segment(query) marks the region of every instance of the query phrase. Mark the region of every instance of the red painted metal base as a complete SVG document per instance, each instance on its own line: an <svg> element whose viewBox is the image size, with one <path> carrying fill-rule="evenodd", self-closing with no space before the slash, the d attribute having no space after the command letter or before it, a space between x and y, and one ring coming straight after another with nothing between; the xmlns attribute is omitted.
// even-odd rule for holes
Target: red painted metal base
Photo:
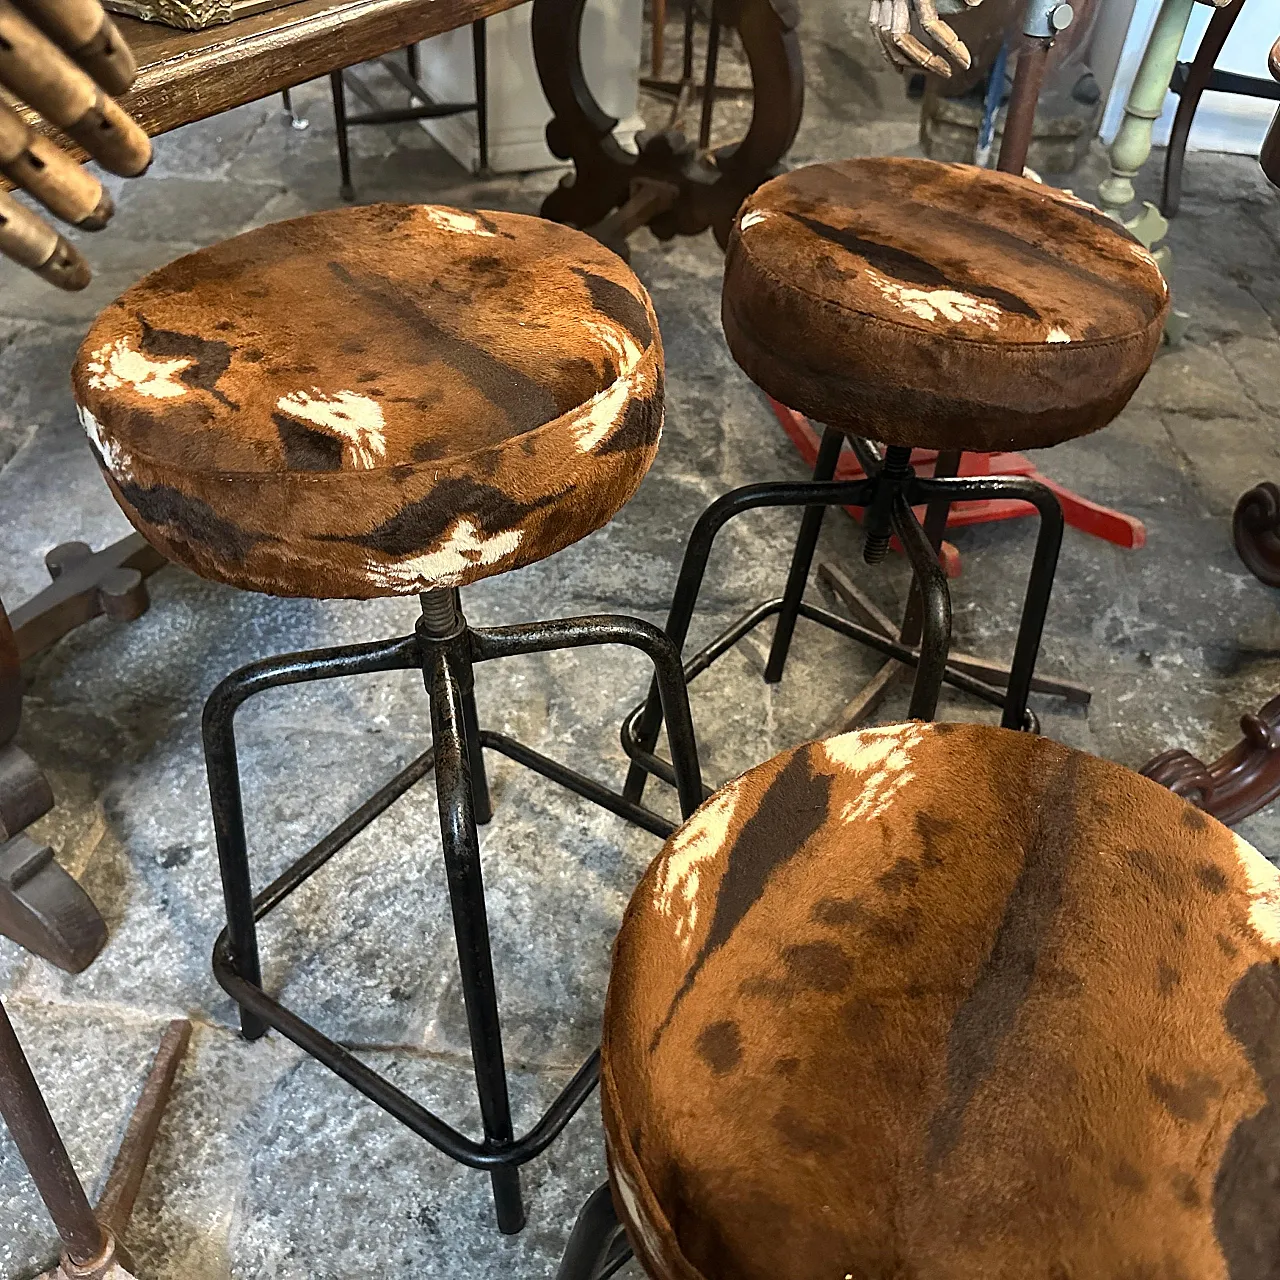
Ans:
<svg viewBox="0 0 1280 1280"><path fill-rule="evenodd" d="M960 476L1013 475L1030 477L1048 486L1059 499L1068 525L1122 547L1133 550L1145 545L1145 526L1138 519L1087 500L1039 473L1032 461L1018 452L980 453L967 452L962 455ZM948 528L1034 515L1035 507L1018 500L957 501L949 511ZM781 426L810 467L816 459L820 436L806 417L770 398L769 402ZM844 451L835 473L839 480L856 480L864 474L852 452ZM959 553L953 545L944 541L939 556L948 577L957 577L961 571ZM915 449L911 460L920 475L930 475L938 453L933 450ZM861 508L847 508L855 519L861 519ZM923 521L925 508L919 507L915 513ZM893 547L900 550L896 538Z"/></svg>

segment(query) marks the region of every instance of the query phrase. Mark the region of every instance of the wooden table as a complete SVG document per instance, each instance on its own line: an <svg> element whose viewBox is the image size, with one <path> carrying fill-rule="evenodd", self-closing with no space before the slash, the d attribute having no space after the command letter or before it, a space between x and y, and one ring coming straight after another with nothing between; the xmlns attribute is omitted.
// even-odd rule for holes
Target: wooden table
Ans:
<svg viewBox="0 0 1280 1280"><path fill-rule="evenodd" d="M115 19L138 59L139 73L135 87L119 101L153 136L410 45L517 6L526 0L298 0L283 7L199 31L184 31L122 17Z"/></svg>

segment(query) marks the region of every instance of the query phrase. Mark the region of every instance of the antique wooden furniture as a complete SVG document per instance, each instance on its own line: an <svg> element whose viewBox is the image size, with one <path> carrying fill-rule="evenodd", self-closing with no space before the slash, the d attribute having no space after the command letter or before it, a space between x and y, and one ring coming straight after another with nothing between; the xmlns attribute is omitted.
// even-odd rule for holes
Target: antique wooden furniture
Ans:
<svg viewBox="0 0 1280 1280"><path fill-rule="evenodd" d="M764 679L780 681L796 621L804 616L917 669L909 714L931 719L944 681L1003 707L1004 726L1022 728L1064 523L1060 507L1047 487L1022 477L918 477L910 464L914 445L936 450L956 465L960 453L1046 446L1102 428L1123 408L1151 363L1164 322L1168 288L1150 255L1119 227L1071 195L1018 176L915 159L876 158L809 166L766 184L743 204L728 251L721 313L730 350L749 377L768 394L826 425L812 482L752 484L718 498L698 520L688 544L666 626L671 639L683 646L714 537L732 516L762 506L805 507L784 593L749 612L687 664L690 679L766 618L778 616ZM1007 688L997 689L947 663L951 604L936 549L949 503L972 499L1021 499L1037 508L1041 526ZM896 532L911 562L918 596L898 639L805 602L803 597L824 512L832 504L865 508L863 559L879 563ZM634 755L624 795L640 801L661 720L656 691L623 724L623 743ZM847 482L834 478L846 437L868 478ZM935 504L922 526L912 507Z"/></svg>
<svg viewBox="0 0 1280 1280"><path fill-rule="evenodd" d="M908 723L827 739L786 752L723 788L670 839L634 892L615 946L602 1038L601 1099L611 1188L594 1196L573 1234L558 1280L598 1280L631 1251L652 1280L810 1280L814 1277L1157 1275L1174 1259L1183 1275L1268 1276L1280 1252L1275 1155L1280 1092L1280 873L1249 845L1174 795L1125 769L1042 738L974 725Z"/></svg>
<svg viewBox="0 0 1280 1280"><path fill-rule="evenodd" d="M50 811L55 801L46 777L30 757L14 745L22 710L21 648L0 604L0 934L69 972L80 972L94 959L106 941L106 926L90 898L54 858L51 848L25 834L25 828Z"/></svg>
<svg viewBox="0 0 1280 1280"><path fill-rule="evenodd" d="M617 122L600 108L583 75L579 42L585 0L534 0L532 20L535 57L541 82L554 114L546 136L552 154L574 163L575 169L543 202L543 216L579 227L594 228L616 210L620 212L605 230L605 237L615 246L639 226L646 225L661 239L713 229L721 244L726 242L733 216L742 199L775 171L796 135L803 103L803 82L793 0L717 0L714 21L737 32L751 66L754 104L750 126L742 140L709 153L710 113L715 97L714 43L706 73L700 148L677 130L637 135L637 153L624 149L612 135Z"/></svg>
<svg viewBox="0 0 1280 1280"><path fill-rule="evenodd" d="M166 556L211 579L276 595L360 598L421 595L422 616L414 636L259 661L222 681L204 709L205 748L228 921L213 954L216 977L241 1007L243 1033L252 1040L273 1026L451 1158L491 1173L499 1227L513 1233L525 1223L517 1167L545 1150L595 1085L597 1058L589 1059L540 1121L521 1138L512 1131L476 829L492 817L481 748L498 750L644 829L665 838L672 823L508 737L479 729L473 692L473 665L502 657L605 644L637 647L654 662L673 743L682 812L690 815L703 796L677 648L654 626L631 617L603 616L472 630L459 611L456 588L548 557L604 524L631 497L655 455L663 417L663 357L656 321L645 290L620 260L584 233L530 217L419 205L344 208L262 228L179 260L143 279L98 318L81 348L73 379L81 416L111 488L131 519ZM255 924L415 782L434 770L442 838L484 1134L475 1141L434 1115L263 991ZM431 703L433 745L255 898L252 893L233 724L237 706L267 688L343 675L420 669ZM247 270L258 287L239 287Z"/></svg>
<svg viewBox="0 0 1280 1280"><path fill-rule="evenodd" d="M1163 0L1125 106L1123 119L1109 149L1110 175L1099 184L1098 202L1103 211L1121 221L1136 198L1133 180L1151 156L1153 127L1161 114L1194 3L1201 2L1222 9L1236 0ZM1126 224L1149 249L1159 244L1167 233L1167 220L1149 201L1142 212ZM1168 246L1156 250L1158 259L1167 270ZM1177 331L1186 323L1183 317Z"/></svg>
<svg viewBox="0 0 1280 1280"><path fill-rule="evenodd" d="M1246 713L1239 721L1242 740L1208 765L1186 749L1172 749L1154 756L1140 772L1189 800L1224 823L1232 825L1272 803L1280 794L1280 694L1255 712ZM1243 494L1233 514L1233 533L1236 549L1247 568L1266 585L1280 588L1280 486L1266 481Z"/></svg>
<svg viewBox="0 0 1280 1280"><path fill-rule="evenodd" d="M1275 185L1280 187L1280 108L1278 108L1263 144L1260 154L1260 164L1268 179ZM1280 82L1280 37L1270 49L1268 64L1272 77Z"/></svg>
<svg viewBox="0 0 1280 1280"><path fill-rule="evenodd" d="M282 8L294 0L105 0L106 7L114 12L183 29L196 29L223 24L236 19L261 13L274 8Z"/></svg>
<svg viewBox="0 0 1280 1280"><path fill-rule="evenodd" d="M1246 713L1240 720L1242 740L1209 765L1185 749L1172 749L1159 754L1146 763L1140 772L1188 799L1226 824L1236 823L1280 797L1280 695L1275 696L1256 713ZM1260 581L1271 587L1280 587L1280 485L1264 481L1243 494L1234 509L1232 525L1234 544L1243 563ZM1280 187L1280 110L1269 134L1268 144L1275 140L1271 155L1277 166L1270 179ZM1280 83L1280 38L1270 51L1269 70ZM1268 154L1265 144L1261 158L1265 172Z"/></svg>
<svg viewBox="0 0 1280 1280"><path fill-rule="evenodd" d="M1215 65L1246 0L1232 0L1231 4L1215 12L1192 63L1176 63L1170 89L1180 97L1166 154L1161 205L1161 211L1166 218L1176 216L1180 202L1182 178L1186 146L1199 102L1205 90L1280 100L1280 85L1273 80L1216 70Z"/></svg>
<svg viewBox="0 0 1280 1280"><path fill-rule="evenodd" d="M182 31L122 18L118 25L135 52L139 66L138 81L120 103L152 136L394 51L515 6L524 0L296 0L283 7L199 31Z"/></svg>

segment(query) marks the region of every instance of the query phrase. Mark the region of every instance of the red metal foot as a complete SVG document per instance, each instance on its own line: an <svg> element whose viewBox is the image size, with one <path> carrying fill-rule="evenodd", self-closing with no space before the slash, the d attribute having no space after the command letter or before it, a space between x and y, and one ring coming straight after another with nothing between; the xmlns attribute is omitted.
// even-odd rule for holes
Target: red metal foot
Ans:
<svg viewBox="0 0 1280 1280"><path fill-rule="evenodd" d="M1022 454L1013 452L985 453L964 452L961 459L960 476L1011 475L1025 476L1045 484L1059 498L1067 525L1124 548L1137 549L1145 545L1145 526L1136 518L1085 499L1038 472L1034 463ZM948 528L1035 515L1035 507L1019 500L981 500L955 502L950 509ZM806 463L812 466L816 459L820 437L806 417L770 398L769 403L776 417ZM857 480L865 475L853 454L845 450L835 471L838 480ZM948 577L957 577L961 570L958 550L951 544L944 541L939 556ZM912 454L912 464L921 475L931 475L937 451L916 448ZM862 509L850 507L848 513L860 521ZM915 514L923 521L924 507L918 507ZM901 549L895 538L893 545L896 551Z"/></svg>

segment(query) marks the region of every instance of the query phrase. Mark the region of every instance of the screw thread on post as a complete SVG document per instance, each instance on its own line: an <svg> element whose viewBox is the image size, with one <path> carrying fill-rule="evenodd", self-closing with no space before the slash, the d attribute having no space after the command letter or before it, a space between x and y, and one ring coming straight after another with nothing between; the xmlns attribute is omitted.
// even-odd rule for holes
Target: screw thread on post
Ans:
<svg viewBox="0 0 1280 1280"><path fill-rule="evenodd" d="M878 487L865 516L866 528L862 559L869 565L881 564L887 554L892 536L891 514L893 502L905 482L914 474L910 462L911 448L907 446L889 446L877 477Z"/></svg>
<svg viewBox="0 0 1280 1280"><path fill-rule="evenodd" d="M420 598L422 617L425 629L429 634L439 637L448 636L457 627L458 615L457 592L453 589L441 588L421 593Z"/></svg>

